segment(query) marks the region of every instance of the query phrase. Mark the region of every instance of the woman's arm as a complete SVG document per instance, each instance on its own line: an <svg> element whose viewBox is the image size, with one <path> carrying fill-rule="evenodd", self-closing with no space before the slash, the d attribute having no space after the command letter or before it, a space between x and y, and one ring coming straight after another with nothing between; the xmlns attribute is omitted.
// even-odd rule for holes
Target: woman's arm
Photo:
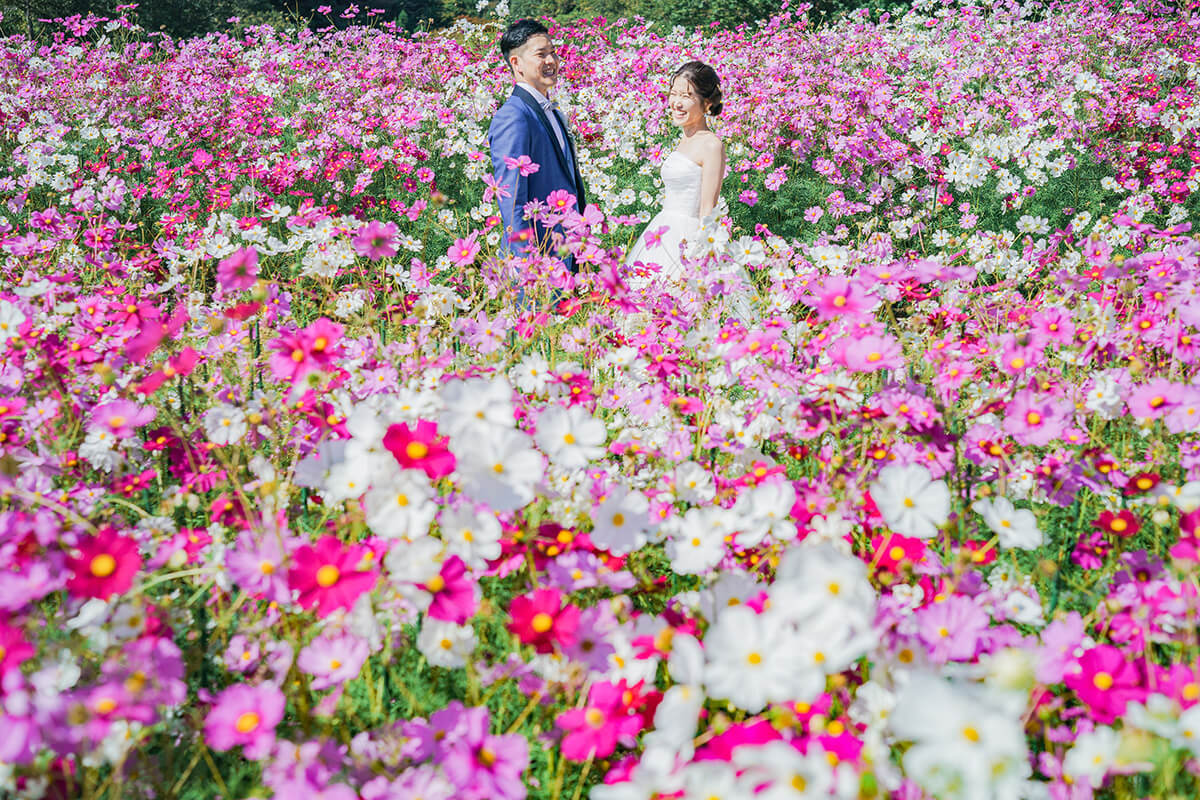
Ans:
<svg viewBox="0 0 1200 800"><path fill-rule="evenodd" d="M705 139L702 145L701 152L702 182L701 182L699 215L703 218L712 212L719 202L726 166L726 158L724 144L720 138L714 135Z"/></svg>

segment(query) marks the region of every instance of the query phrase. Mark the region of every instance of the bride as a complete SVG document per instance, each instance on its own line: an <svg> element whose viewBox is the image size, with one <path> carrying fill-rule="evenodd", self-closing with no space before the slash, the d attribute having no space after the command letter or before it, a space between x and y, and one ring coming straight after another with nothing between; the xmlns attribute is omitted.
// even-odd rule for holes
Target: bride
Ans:
<svg viewBox="0 0 1200 800"><path fill-rule="evenodd" d="M661 172L665 193L661 211L650 221L626 257L630 288L642 289L653 281L664 287L681 285L687 274L680 255L686 252L684 245L696 238L708 220L725 209L720 194L726 168L725 144L708 126L707 116L717 116L723 107L719 78L713 68L699 61L689 61L676 71L671 80L668 101L670 119L681 131L681 138L676 148L662 161Z"/></svg>

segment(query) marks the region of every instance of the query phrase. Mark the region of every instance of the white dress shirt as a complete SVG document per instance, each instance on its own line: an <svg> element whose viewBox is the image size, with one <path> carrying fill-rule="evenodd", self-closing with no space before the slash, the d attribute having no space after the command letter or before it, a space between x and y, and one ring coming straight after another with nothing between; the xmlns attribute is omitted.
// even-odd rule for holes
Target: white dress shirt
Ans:
<svg viewBox="0 0 1200 800"><path fill-rule="evenodd" d="M518 82L516 84L530 93L542 108L550 122L561 150L570 161L570 151L567 145L564 132L552 101L531 85L525 82Z"/></svg>

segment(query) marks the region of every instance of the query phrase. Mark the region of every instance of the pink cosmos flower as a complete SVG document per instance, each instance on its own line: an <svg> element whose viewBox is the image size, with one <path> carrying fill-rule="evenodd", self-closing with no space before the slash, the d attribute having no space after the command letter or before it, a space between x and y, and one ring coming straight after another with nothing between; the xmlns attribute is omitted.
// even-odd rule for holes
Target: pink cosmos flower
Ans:
<svg viewBox="0 0 1200 800"><path fill-rule="evenodd" d="M462 625L475 614L479 606L479 599L475 582L467 575L465 564L459 556L451 556L443 564L439 574L421 587L432 595L432 600L428 610L429 617Z"/></svg>
<svg viewBox="0 0 1200 800"><path fill-rule="evenodd" d="M1018 392L1005 411L1004 430L1020 444L1034 446L1044 446L1061 437L1067 426L1067 414L1060 401L1053 398L1040 398L1031 390L1025 389Z"/></svg>
<svg viewBox="0 0 1200 800"><path fill-rule="evenodd" d="M563 189L559 189L550 193L546 199L546 203L551 211L559 213L564 213L574 207L576 203L575 196Z"/></svg>
<svg viewBox="0 0 1200 800"><path fill-rule="evenodd" d="M67 581L67 590L74 596L105 599L128 590L143 563L136 542L131 538L122 536L113 528L107 527L80 543L77 553L68 559L68 566L73 576Z"/></svg>
<svg viewBox="0 0 1200 800"><path fill-rule="evenodd" d="M289 588L299 591L298 602L304 609L316 607L318 617L325 617L338 608L351 608L360 595L373 589L378 577L374 571L357 569L366 549L356 544L345 548L335 536L324 536L315 545L302 545L293 554L293 564L288 574Z"/></svg>
<svg viewBox="0 0 1200 800"><path fill-rule="evenodd" d="M389 258L396 255L398 251L397 236L399 227L393 222L371 221L358 230L352 240L352 244L357 254L374 262L384 258Z"/></svg>
<svg viewBox="0 0 1200 800"><path fill-rule="evenodd" d="M495 198L499 200L512 196L511 192L502 184L497 181L494 176L489 173L484 175L483 179L486 187L483 194L483 201L488 202Z"/></svg>
<svg viewBox="0 0 1200 800"><path fill-rule="evenodd" d="M530 157L526 155L522 155L517 158L508 157L504 157L504 162L507 168L512 169L517 169L522 177L526 177L535 173L540 170L540 165L532 161Z"/></svg>
<svg viewBox="0 0 1200 800"><path fill-rule="evenodd" d="M285 707L285 696L274 684L265 683L255 686L244 684L236 684L223 690L204 722L206 742L213 750L226 751L241 744L245 758L253 760L261 759L269 754L275 742L275 728L283 719Z"/></svg>
<svg viewBox="0 0 1200 800"><path fill-rule="evenodd" d="M803 301L815 309L820 319L827 320L839 317L856 317L869 314L878 303L878 299L868 294L860 283L844 276L828 276L810 290L809 294L804 297Z"/></svg>
<svg viewBox="0 0 1200 800"><path fill-rule="evenodd" d="M237 290L252 287L256 281L259 272L257 251L251 247L243 247L219 262L217 270L217 279L222 288L226 290Z"/></svg>
<svg viewBox="0 0 1200 800"><path fill-rule="evenodd" d="M447 256L454 265L461 267L466 267L473 264L481 249L477 236L477 232L473 232L467 238L459 238L447 249Z"/></svg>
<svg viewBox="0 0 1200 800"><path fill-rule="evenodd" d="M804 219L811 224L816 224L824 214L823 208L816 206L807 208L804 214Z"/></svg>
<svg viewBox="0 0 1200 800"><path fill-rule="evenodd" d="M670 226L664 225L655 229L646 231L643 236L643 242L647 248L655 248L662 244L663 238Z"/></svg>
<svg viewBox="0 0 1200 800"><path fill-rule="evenodd" d="M1129 390L1125 398L1130 414L1139 419L1158 419L1166 416L1179 401L1183 387L1175 384L1166 378L1155 378L1144 384L1139 385Z"/></svg>
<svg viewBox="0 0 1200 800"><path fill-rule="evenodd" d="M35 653L35 648L26 640L22 631L5 623L0 622L0 678L4 677L11 671L19 668L22 663Z"/></svg>
<svg viewBox="0 0 1200 800"><path fill-rule="evenodd" d="M407 423L398 423L390 426L383 439L383 447L392 453L402 469L420 469L432 480L436 480L449 474L454 470L457 460L450 450L445 437L439 436L437 423L421 420L411 429Z"/></svg>
<svg viewBox="0 0 1200 800"><path fill-rule="evenodd" d="M974 658L979 648L982 637L986 634L990 621L989 614L981 609L971 598L961 595L952 595L941 602L932 603L917 611L918 636L928 649L930 658L939 664L950 660L968 661Z"/></svg>
<svg viewBox="0 0 1200 800"><path fill-rule="evenodd" d="M574 641L581 612L579 608L568 603L564 608L562 593L555 589L538 589L526 595L515 597L510 607L511 622L508 629L517 634L522 644L533 644L538 653L552 653L556 644L568 645Z"/></svg>
<svg viewBox="0 0 1200 800"><path fill-rule="evenodd" d="M274 376L281 380L289 380L294 383L310 372L330 369L335 358L341 354L338 344L344 332L343 326L321 317L300 331L273 340L269 345L276 351L271 357L269 362Z"/></svg>
<svg viewBox="0 0 1200 800"><path fill-rule="evenodd" d="M133 435L136 428L148 423L155 418L157 411L154 407L142 407L130 401L121 399L107 403L96 408L92 415L91 428L105 431L118 438L127 438Z"/></svg>
<svg viewBox="0 0 1200 800"><path fill-rule="evenodd" d="M313 677L309 688L318 691L341 684L358 676L369 655L369 648L366 640L349 633L335 633L326 631L311 642L298 653L296 665L301 671Z"/></svg>
<svg viewBox="0 0 1200 800"><path fill-rule="evenodd" d="M1071 611L1064 619L1051 621L1041 633L1042 646L1037 652L1037 661L1036 678L1041 683L1049 685L1061 682L1068 664L1074 660L1074 652L1084 639L1085 627L1082 618L1078 612Z"/></svg>
<svg viewBox="0 0 1200 800"><path fill-rule="evenodd" d="M872 372L884 369L897 369L902 367L904 363L902 351L899 343L893 336L886 335L868 335L850 342L842 348L841 355L844 365L850 370L862 372Z"/></svg>
<svg viewBox="0 0 1200 800"><path fill-rule="evenodd" d="M566 733L561 743L561 754L570 761L583 762L589 759L604 759L612 755L618 744L627 747L636 745L636 738L644 726L644 719L639 715L631 713L625 697L632 699L633 693L624 686L605 681L591 685L586 707L569 710L559 715L555 724Z"/></svg>
<svg viewBox="0 0 1200 800"><path fill-rule="evenodd" d="M1123 652L1117 648L1109 645L1099 645L1088 650L1072 665L1068 667L1064 679L1065 684L1087 705L1096 721L1105 724L1111 723L1124 713L1128 701L1142 701L1147 693L1143 686L1143 676L1137 665L1127 660Z"/></svg>

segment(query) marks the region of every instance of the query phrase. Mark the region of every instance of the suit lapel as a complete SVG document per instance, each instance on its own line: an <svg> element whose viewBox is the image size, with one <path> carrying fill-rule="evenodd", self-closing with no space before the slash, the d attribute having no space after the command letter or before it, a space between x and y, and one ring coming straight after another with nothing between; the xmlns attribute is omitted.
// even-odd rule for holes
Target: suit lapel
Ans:
<svg viewBox="0 0 1200 800"><path fill-rule="evenodd" d="M549 120L539 103L525 90L518 86L514 86L513 96L517 97L533 110L539 119L548 137L550 144L558 159L563 172L570 174L571 172L564 153L558 144L558 137L556 136ZM564 137L569 143L569 134L565 125L562 125Z"/></svg>

